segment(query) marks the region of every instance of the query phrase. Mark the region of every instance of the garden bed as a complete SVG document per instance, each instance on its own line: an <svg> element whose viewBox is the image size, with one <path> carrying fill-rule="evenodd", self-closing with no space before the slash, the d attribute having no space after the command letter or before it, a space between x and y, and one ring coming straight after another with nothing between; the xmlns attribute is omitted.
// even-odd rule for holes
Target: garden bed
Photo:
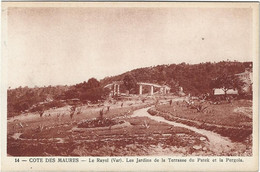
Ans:
<svg viewBox="0 0 260 172"><path fill-rule="evenodd" d="M193 120L185 118L182 118L178 116L173 115L173 113L167 112L163 112L159 110L156 108L151 108L147 111L152 115L154 115L163 117L168 120L176 122L181 123L201 129L209 130L217 133L225 137L229 137L232 141L237 141L242 142L246 140L252 133L252 127L250 126L242 126L238 127L232 126L227 126L219 124L215 124L204 122L199 121L197 120Z"/></svg>

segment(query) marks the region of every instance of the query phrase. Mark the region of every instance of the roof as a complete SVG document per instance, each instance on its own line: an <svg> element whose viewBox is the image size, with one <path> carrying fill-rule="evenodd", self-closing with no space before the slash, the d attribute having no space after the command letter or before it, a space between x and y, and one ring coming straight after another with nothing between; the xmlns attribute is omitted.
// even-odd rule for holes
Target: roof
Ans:
<svg viewBox="0 0 260 172"><path fill-rule="evenodd" d="M113 86L115 84L120 84L118 85L123 84L123 81L113 81L112 83L108 84L105 86L103 87L106 88Z"/></svg>
<svg viewBox="0 0 260 172"><path fill-rule="evenodd" d="M140 85L144 85L158 87L163 87L161 85L150 83L139 82L136 84Z"/></svg>

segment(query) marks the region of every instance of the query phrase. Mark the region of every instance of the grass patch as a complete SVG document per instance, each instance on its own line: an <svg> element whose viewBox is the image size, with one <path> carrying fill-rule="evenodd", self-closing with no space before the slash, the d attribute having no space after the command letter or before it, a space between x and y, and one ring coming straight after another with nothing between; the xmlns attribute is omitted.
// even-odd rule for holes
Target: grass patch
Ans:
<svg viewBox="0 0 260 172"><path fill-rule="evenodd" d="M197 112L196 110L188 108L183 102L179 102L171 106L169 105L160 105L150 109L148 112L152 115L156 115L164 117L165 119L181 123L198 128L203 129L209 130L220 134L223 136L228 137L233 141L244 142L252 133L252 118L248 117L253 114L249 114L237 113L234 109L241 106L248 107L252 106L252 102L246 100L242 101L241 100L230 104L210 105L207 111L201 112Z"/></svg>
<svg viewBox="0 0 260 172"><path fill-rule="evenodd" d="M208 123L212 124L229 126L236 127L250 127L252 124L252 118L248 117L248 115L241 113L234 112L234 109L238 107L245 107L252 108L252 103L253 102L244 100L245 101L235 101L231 104L229 103L217 105L208 105L207 104L208 108L202 112L198 112L194 109L191 109L186 106L185 103L181 102L173 104L172 106L168 105L160 105L156 106L156 110L160 111L161 112L169 113L174 116L186 119L198 121L204 123Z"/></svg>

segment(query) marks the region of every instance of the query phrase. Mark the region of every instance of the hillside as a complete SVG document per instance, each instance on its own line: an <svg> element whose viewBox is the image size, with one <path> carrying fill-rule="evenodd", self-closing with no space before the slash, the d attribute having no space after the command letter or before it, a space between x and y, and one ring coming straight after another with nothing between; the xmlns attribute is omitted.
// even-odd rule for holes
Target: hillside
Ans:
<svg viewBox="0 0 260 172"><path fill-rule="evenodd" d="M8 94L8 116L15 116L24 111L39 111L53 107L63 106L63 101L70 99L78 99L83 102L89 101L96 102L102 99L108 95L108 90L104 89L104 86L114 81L123 81L126 75L130 76L137 82L145 82L170 85L172 94L173 93L178 90L179 86L183 87L184 92L193 95L198 95L211 92L210 84L213 79L218 77L223 74L228 74L228 75L240 73L245 71L245 69L252 66L252 62L227 62L223 61L218 63L202 63L193 65L184 63L178 64L164 65L135 69L119 75L111 77L107 77L98 82L95 78L90 78L87 83L86 81L70 86L59 86L37 87L34 88L22 87L7 90Z"/></svg>
<svg viewBox="0 0 260 172"><path fill-rule="evenodd" d="M193 95L198 95L203 93L207 93L211 92L210 84L213 79L218 77L224 74L230 75L239 73L244 72L246 68L252 67L252 62L231 62L223 61L216 63L210 63L210 62L191 65L186 63L166 65L160 65L152 67L141 68L130 71L117 76L109 77L104 78L101 82L102 85L106 85L114 81L124 80L122 79L127 75L131 75L135 78L137 82L147 82L161 84L165 84L169 85L172 89L171 91L174 92L179 86L183 87L185 93L189 93Z"/></svg>

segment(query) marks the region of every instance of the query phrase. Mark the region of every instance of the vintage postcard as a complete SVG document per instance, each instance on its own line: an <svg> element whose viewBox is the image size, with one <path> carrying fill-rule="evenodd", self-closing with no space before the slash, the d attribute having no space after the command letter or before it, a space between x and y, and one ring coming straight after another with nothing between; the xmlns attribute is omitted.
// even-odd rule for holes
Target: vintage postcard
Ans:
<svg viewBox="0 0 260 172"><path fill-rule="evenodd" d="M258 145L259 29L259 3L255 2L248 3L154 2L2 2L1 77L1 171L167 171L258 171Z"/></svg>

